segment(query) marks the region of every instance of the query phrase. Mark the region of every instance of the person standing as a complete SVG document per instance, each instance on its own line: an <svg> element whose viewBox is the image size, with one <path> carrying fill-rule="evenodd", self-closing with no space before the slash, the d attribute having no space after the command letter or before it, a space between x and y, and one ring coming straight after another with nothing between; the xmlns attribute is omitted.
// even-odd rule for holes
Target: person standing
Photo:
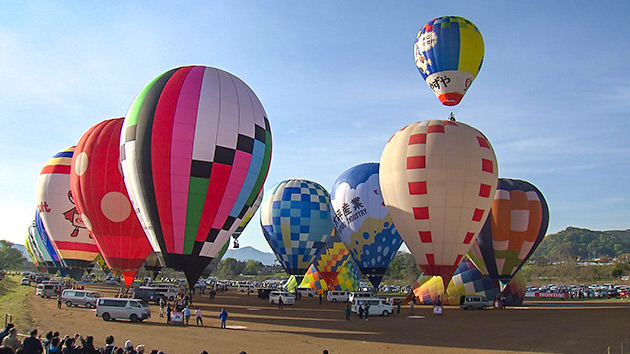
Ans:
<svg viewBox="0 0 630 354"><path fill-rule="evenodd" d="M182 311L185 317L185 324L187 325L189 324L189 320L191 316L191 312L188 306L186 306Z"/></svg>
<svg viewBox="0 0 630 354"><path fill-rule="evenodd" d="M415 294L410 301L410 310L409 315L412 316L414 315L414 310L415 298Z"/></svg>
<svg viewBox="0 0 630 354"><path fill-rule="evenodd" d="M278 305L279 305L279 309L283 309L283 300L282 296L279 296Z"/></svg>
<svg viewBox="0 0 630 354"><path fill-rule="evenodd" d="M350 305L347 305L345 309L345 318L348 322L350 320L351 310L351 309Z"/></svg>
<svg viewBox="0 0 630 354"><path fill-rule="evenodd" d="M228 314L224 307L221 311L219 315L219 316L221 323L221 328L224 329L226 328L226 321L228 317Z"/></svg>
<svg viewBox="0 0 630 354"><path fill-rule="evenodd" d="M357 313L359 317L360 320L363 319L363 309L362 305L359 305L358 310L357 308Z"/></svg>
<svg viewBox="0 0 630 354"><path fill-rule="evenodd" d="M369 313L370 306L369 303L366 303L364 311L365 319L366 323L368 321Z"/></svg>
<svg viewBox="0 0 630 354"><path fill-rule="evenodd" d="M41 342L39 338L37 338L38 333L37 329L33 329L31 332L29 337L25 338L22 344L24 349L23 354L41 354L44 350Z"/></svg>
<svg viewBox="0 0 630 354"><path fill-rule="evenodd" d="M17 335L17 329L14 327L10 329L9 334L8 336L4 338L2 342L2 346L6 346L12 348L14 352L18 350L19 349L23 348L23 346L19 339Z"/></svg>
<svg viewBox="0 0 630 354"><path fill-rule="evenodd" d="M160 317L164 317L164 313L166 305L166 301L164 297L160 297L159 303L160 309L159 315Z"/></svg>
<svg viewBox="0 0 630 354"><path fill-rule="evenodd" d="M195 311L196 321L197 326L199 326L201 324L202 327L203 325L203 321L201 311L199 307L197 307Z"/></svg>
<svg viewBox="0 0 630 354"><path fill-rule="evenodd" d="M110 335L106 337L105 341L106 345L101 349L101 353L104 354L112 354L115 352L116 348L114 341L115 340L114 336Z"/></svg>
<svg viewBox="0 0 630 354"><path fill-rule="evenodd" d="M172 309L171 304L168 304L167 309L166 307L167 324L171 324L171 319Z"/></svg>
<svg viewBox="0 0 630 354"><path fill-rule="evenodd" d="M323 304L322 303L322 299L323 297L321 293L319 295L319 305Z"/></svg>
<svg viewBox="0 0 630 354"><path fill-rule="evenodd" d="M400 300L398 300L397 303L397 313L398 317L400 315L401 305L402 301Z"/></svg>
<svg viewBox="0 0 630 354"><path fill-rule="evenodd" d="M61 294L59 293L57 293L57 305L58 309L61 309L62 305L62 301Z"/></svg>

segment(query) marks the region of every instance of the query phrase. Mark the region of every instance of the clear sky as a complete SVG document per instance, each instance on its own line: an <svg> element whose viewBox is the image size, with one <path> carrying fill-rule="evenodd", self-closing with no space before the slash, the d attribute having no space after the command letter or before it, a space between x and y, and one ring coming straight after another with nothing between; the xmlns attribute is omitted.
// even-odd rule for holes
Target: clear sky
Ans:
<svg viewBox="0 0 630 354"><path fill-rule="evenodd" d="M273 132L273 156L266 187L288 178L307 178L331 188L336 177L349 167L365 162L378 162L385 143L394 132L414 121L447 118L452 110L458 120L480 129L492 143L498 158L500 177L519 178L535 184L545 195L550 209L549 234L573 226L600 230L630 228L630 138L630 64L630 27L626 22L630 1L449 1L447 6L443 1L90 1L4 1L0 2L0 238L23 244L26 228L34 213L36 181L41 167L54 153L74 144L89 127L105 119L124 115L138 92L155 76L173 67L199 63L224 69L240 77L256 92L267 112ZM412 51L416 33L428 20L445 15L457 15L471 19L481 30L485 43L485 59L480 73L460 105L453 109L441 105L417 72ZM258 214L241 237L241 244L271 251L260 231Z"/></svg>

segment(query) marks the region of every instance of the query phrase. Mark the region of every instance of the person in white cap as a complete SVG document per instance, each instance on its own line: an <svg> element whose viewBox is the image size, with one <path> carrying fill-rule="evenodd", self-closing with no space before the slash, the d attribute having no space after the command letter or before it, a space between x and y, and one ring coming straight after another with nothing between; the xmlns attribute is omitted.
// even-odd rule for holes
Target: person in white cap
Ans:
<svg viewBox="0 0 630 354"><path fill-rule="evenodd" d="M137 353L134 348L131 340L127 340L125 341L124 352L126 354L137 354Z"/></svg>
<svg viewBox="0 0 630 354"><path fill-rule="evenodd" d="M144 354L145 350L145 346L141 344L136 347L136 350L138 354Z"/></svg>

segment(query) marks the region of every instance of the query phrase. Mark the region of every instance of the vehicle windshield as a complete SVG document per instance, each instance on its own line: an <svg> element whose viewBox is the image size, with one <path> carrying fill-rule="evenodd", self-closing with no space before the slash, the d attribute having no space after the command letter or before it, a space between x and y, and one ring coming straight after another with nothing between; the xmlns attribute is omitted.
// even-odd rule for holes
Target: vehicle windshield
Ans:
<svg viewBox="0 0 630 354"><path fill-rule="evenodd" d="M148 303L144 301L139 301L139 303L140 303L142 307L149 307Z"/></svg>
<svg viewBox="0 0 630 354"><path fill-rule="evenodd" d="M92 296L96 298L98 298L103 297L99 294L101 293L96 292L92 292Z"/></svg>

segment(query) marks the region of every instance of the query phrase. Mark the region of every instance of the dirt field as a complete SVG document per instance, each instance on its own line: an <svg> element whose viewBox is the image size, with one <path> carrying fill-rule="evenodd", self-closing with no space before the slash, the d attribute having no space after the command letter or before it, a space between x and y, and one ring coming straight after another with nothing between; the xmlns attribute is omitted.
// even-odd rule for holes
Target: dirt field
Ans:
<svg viewBox="0 0 630 354"><path fill-rule="evenodd" d="M605 353L610 345L612 353L621 353L622 341L626 352L630 353L628 338L630 331L630 302L553 302L527 303L522 307L503 310L465 311L452 307L445 308L443 316L433 316L431 307L415 306L416 318L408 318L408 307L403 307L400 316L370 317L368 322L360 321L354 314L351 321L344 321L344 304L323 302L320 306L317 298L303 298L293 306L285 306L282 311L267 301L232 290L218 295L214 301L196 296L193 308L200 305L206 327L166 325L164 318L160 318L158 306L152 306L152 319L140 324L122 320L107 322L95 317L95 311L83 308L56 308L56 300L39 298L33 295L28 299L41 334L48 330L58 330L62 335L78 333L94 336L96 345L102 346L107 335L114 334L117 346L122 346L125 340L131 339L135 345L144 343L148 350L159 349L169 354L180 353L195 354L205 350L211 353L238 353L245 350L248 354L267 353L322 353L323 348L332 353L520 353L524 352L579 353ZM229 311L228 329L220 329L218 314L223 306ZM113 287L87 285L89 289L111 296L116 291Z"/></svg>

